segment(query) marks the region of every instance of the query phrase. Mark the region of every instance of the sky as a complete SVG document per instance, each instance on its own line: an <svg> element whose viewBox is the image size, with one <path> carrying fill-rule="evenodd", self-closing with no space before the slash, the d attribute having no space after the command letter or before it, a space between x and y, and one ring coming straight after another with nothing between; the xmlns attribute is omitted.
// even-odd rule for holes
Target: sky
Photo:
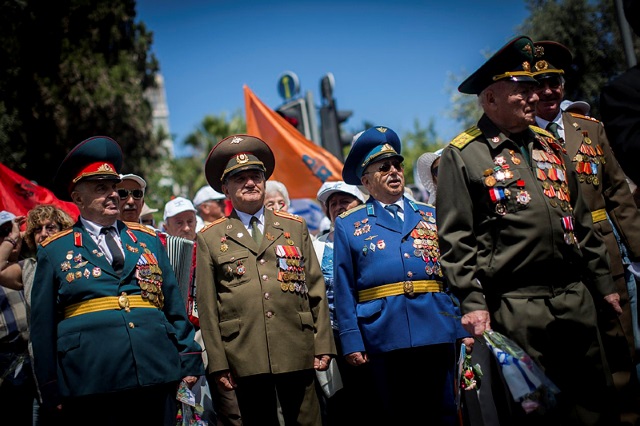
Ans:
<svg viewBox="0 0 640 426"><path fill-rule="evenodd" d="M521 0L421 0L364 1L360 0L289 1L239 0L137 0L137 17L153 34L152 51L158 59L164 80L169 113L170 134L174 135L175 153L179 157L188 153L181 145L186 136L193 132L207 115L231 117L235 112L245 115L243 85L247 85L266 105L276 109L285 102L278 92L278 79L286 72L296 73L300 83L300 96L310 92L318 109L321 103L320 81L329 72L335 77L334 98L339 110L350 110L353 114L342 126L352 134L362 130L365 122L393 128L400 136L413 130L416 120L423 129L433 120L437 135L447 142L462 131L461 125L450 118L452 92L457 91L458 84L485 62L486 52L493 53L518 34L518 28L530 14Z"/></svg>

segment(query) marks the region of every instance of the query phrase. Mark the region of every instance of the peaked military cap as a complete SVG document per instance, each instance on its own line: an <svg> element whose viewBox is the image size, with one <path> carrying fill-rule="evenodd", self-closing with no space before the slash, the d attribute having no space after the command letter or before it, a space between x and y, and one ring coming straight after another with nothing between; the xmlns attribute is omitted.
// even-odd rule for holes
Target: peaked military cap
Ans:
<svg viewBox="0 0 640 426"><path fill-rule="evenodd" d="M60 199L66 201L72 201L70 196L76 184L82 180L109 180L120 182L121 178L119 173L123 163L123 154L121 148L117 142L109 137L103 136L95 136L81 142L69 152L60 165L54 179L54 194Z"/></svg>
<svg viewBox="0 0 640 426"><path fill-rule="evenodd" d="M563 74L565 73L565 70L569 70L572 62L572 55L568 48L558 42L550 41L540 41L534 43L534 61L533 74L536 79L542 79Z"/></svg>
<svg viewBox="0 0 640 426"><path fill-rule="evenodd" d="M390 157L399 157L403 162L404 160L401 154L401 142L398 136L392 129L382 126L377 126L368 129L361 133L359 137L354 142L349 153L346 158L342 173L343 179L346 183L353 185L361 185L361 178L367 166L371 163Z"/></svg>
<svg viewBox="0 0 640 426"><path fill-rule="evenodd" d="M497 81L508 79L509 81L524 82L536 82L532 75L533 52L534 48L532 40L528 37L524 36L518 36L510 41L491 57L479 68L464 81L458 87L459 92L469 94L479 94L487 87Z"/></svg>
<svg viewBox="0 0 640 426"><path fill-rule="evenodd" d="M222 184L224 179L239 172L247 170L259 170L265 172L265 179L269 178L273 172L275 165L275 160L274 155L269 146L262 140L254 136L242 134L230 136L222 140L212 148L205 163L205 176L210 186L218 192L222 192Z"/></svg>

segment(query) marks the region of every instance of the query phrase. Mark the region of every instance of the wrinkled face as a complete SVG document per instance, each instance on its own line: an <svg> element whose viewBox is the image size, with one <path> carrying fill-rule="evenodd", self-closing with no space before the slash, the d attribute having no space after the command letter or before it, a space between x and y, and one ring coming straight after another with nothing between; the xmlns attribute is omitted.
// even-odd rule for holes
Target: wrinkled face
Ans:
<svg viewBox="0 0 640 426"><path fill-rule="evenodd" d="M404 167L399 157L391 157L369 164L366 168L361 179L362 183L373 197L382 203L389 204L398 200L404 194L404 175L403 173Z"/></svg>
<svg viewBox="0 0 640 426"><path fill-rule="evenodd" d="M285 199L282 194L278 191L267 192L265 199L265 208L270 210L281 211L287 211L288 209Z"/></svg>
<svg viewBox="0 0 640 426"><path fill-rule="evenodd" d="M184 238L192 241L196 239L196 215L194 211L184 211L166 219L165 224L166 231L170 235Z"/></svg>
<svg viewBox="0 0 640 426"><path fill-rule="evenodd" d="M125 179L117 185L119 199L120 219L124 221L135 222L139 222L139 217L143 207L144 201L144 191L138 183L130 179Z"/></svg>
<svg viewBox="0 0 640 426"><path fill-rule="evenodd" d="M548 121L553 121L560 111L561 110L560 106L564 96L564 79L559 75L553 75L553 76L545 78L539 80L539 84L536 88L536 94L538 95L539 99L536 109L536 114L540 117Z"/></svg>
<svg viewBox="0 0 640 426"><path fill-rule="evenodd" d="M201 203L197 208L203 220L210 222L223 217L225 214L225 200L208 200Z"/></svg>
<svg viewBox="0 0 640 426"><path fill-rule="evenodd" d="M528 82L500 81L491 85L486 94L488 98L483 106L490 119L500 128L511 133L516 133L524 131L530 125L535 124L535 111L536 105L539 99L535 91L537 84Z"/></svg>
<svg viewBox="0 0 640 426"><path fill-rule="evenodd" d="M360 200L353 195L342 192L337 192L332 194L327 201L326 206L327 214L332 223L336 221L334 220L342 213L361 204Z"/></svg>
<svg viewBox="0 0 640 426"><path fill-rule="evenodd" d="M71 196L72 200L78 207L82 217L88 220L101 225L106 226L112 225L117 219L119 215L119 208L118 210L119 198L116 189L116 181L108 180L84 180L76 184Z"/></svg>
<svg viewBox="0 0 640 426"><path fill-rule="evenodd" d="M265 177L263 171L253 170L247 170L235 174L225 179L225 183L222 186L223 193L230 199L235 209L248 214L254 214L264 205L265 193Z"/></svg>
<svg viewBox="0 0 640 426"><path fill-rule="evenodd" d="M37 227L35 227L34 232L34 237L36 245L38 245L47 238L52 235L60 231L61 227L56 223L51 220L46 220L39 223Z"/></svg>

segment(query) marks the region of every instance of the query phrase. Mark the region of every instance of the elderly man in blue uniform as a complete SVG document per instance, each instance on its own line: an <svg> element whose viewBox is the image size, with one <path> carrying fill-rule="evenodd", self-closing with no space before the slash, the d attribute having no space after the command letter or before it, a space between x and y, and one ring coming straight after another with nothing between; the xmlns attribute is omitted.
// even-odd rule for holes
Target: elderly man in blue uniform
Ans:
<svg viewBox="0 0 640 426"><path fill-rule="evenodd" d="M344 356L351 365L361 365L370 361L376 385L383 401L386 418L379 419L386 424L403 424L430 423L444 425L456 424L456 407L454 395L454 376L457 339L466 336L460 324L460 314L442 278L434 207L413 201L404 196L403 160L400 139L392 129L380 126L367 129L356 139L346 160L342 175L345 183L364 186L370 195L366 203L341 214L335 222L334 241L334 284L336 313Z"/></svg>
<svg viewBox="0 0 640 426"><path fill-rule="evenodd" d="M197 238L196 287L201 330L209 361L207 368L209 383L218 382L228 391L235 389L244 425L278 425L278 401L285 424L321 425L319 400L315 390L316 370L325 371L336 351L331 327L323 277L307 226L303 219L285 212L265 209L264 204L266 182L275 167L274 155L268 145L259 138L248 135L231 135L212 148L205 166L205 175L212 188L226 195L234 206L230 215L214 221L201 230Z"/></svg>
<svg viewBox="0 0 640 426"><path fill-rule="evenodd" d="M80 143L65 157L54 180L56 194L60 199L73 201L80 210L79 220L73 227L47 238L38 248L38 262L32 295L31 337L35 371L44 406L59 410L64 425L97 424L102 425L125 424L175 424L176 392L181 380L191 386L204 373L200 347L194 340L194 330L189 322L173 271L160 241L154 232L145 226L119 221L117 184L123 159L119 144L109 137L92 137Z"/></svg>
<svg viewBox="0 0 640 426"><path fill-rule="evenodd" d="M477 125L458 136L443 150L439 167L437 203L442 266L454 293L461 302L462 325L477 337L492 328L512 339L537 363L560 390L555 407L540 398L539 409L527 414L524 406L514 404L513 411L504 424L524 425L617 424L613 413L611 378L604 363L593 297L602 298L610 310L621 313L618 296L610 274L606 248L594 232L591 216L576 174L565 151L549 132L535 126L536 91L537 83L533 76L535 46L529 37L520 36L511 40L459 86L459 92L477 95L484 113Z"/></svg>

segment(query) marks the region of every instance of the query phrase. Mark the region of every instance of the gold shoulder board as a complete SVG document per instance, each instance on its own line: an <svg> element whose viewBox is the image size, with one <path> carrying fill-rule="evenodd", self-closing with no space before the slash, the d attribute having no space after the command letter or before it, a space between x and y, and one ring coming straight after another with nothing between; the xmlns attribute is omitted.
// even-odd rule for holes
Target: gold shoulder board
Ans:
<svg viewBox="0 0 640 426"><path fill-rule="evenodd" d="M199 232L201 233L205 231L215 225L219 223L224 222L227 218L225 217L223 217L218 219L204 226Z"/></svg>
<svg viewBox="0 0 640 426"><path fill-rule="evenodd" d="M346 217L352 213L366 207L366 204L361 204L340 214L339 217L343 218Z"/></svg>
<svg viewBox="0 0 640 426"><path fill-rule="evenodd" d="M273 213L277 216L286 218L291 219L297 221L301 223L303 222L303 220L300 216L291 214L287 212L273 210Z"/></svg>
<svg viewBox="0 0 640 426"><path fill-rule="evenodd" d="M555 139L553 135L551 133L544 129L540 127L532 125L529 125L530 129L536 133L543 135L547 137L550 137Z"/></svg>
<svg viewBox="0 0 640 426"><path fill-rule="evenodd" d="M41 243L41 246L44 247L57 239L61 237L69 234L73 232L73 228L69 228L65 230L64 230L52 235L46 239Z"/></svg>
<svg viewBox="0 0 640 426"><path fill-rule="evenodd" d="M145 225L139 224L141 223L131 222L125 222L125 223L129 229L146 233L153 236L156 236L156 232L150 228Z"/></svg>
<svg viewBox="0 0 640 426"><path fill-rule="evenodd" d="M569 114L573 117L575 118L579 118L592 121L595 122L600 122L597 119L592 117L583 115L581 114L571 112Z"/></svg>
<svg viewBox="0 0 640 426"><path fill-rule="evenodd" d="M482 132L480 130L477 126L473 126L460 134L453 139L450 144L459 149L463 149L465 146L476 138L481 135Z"/></svg>

